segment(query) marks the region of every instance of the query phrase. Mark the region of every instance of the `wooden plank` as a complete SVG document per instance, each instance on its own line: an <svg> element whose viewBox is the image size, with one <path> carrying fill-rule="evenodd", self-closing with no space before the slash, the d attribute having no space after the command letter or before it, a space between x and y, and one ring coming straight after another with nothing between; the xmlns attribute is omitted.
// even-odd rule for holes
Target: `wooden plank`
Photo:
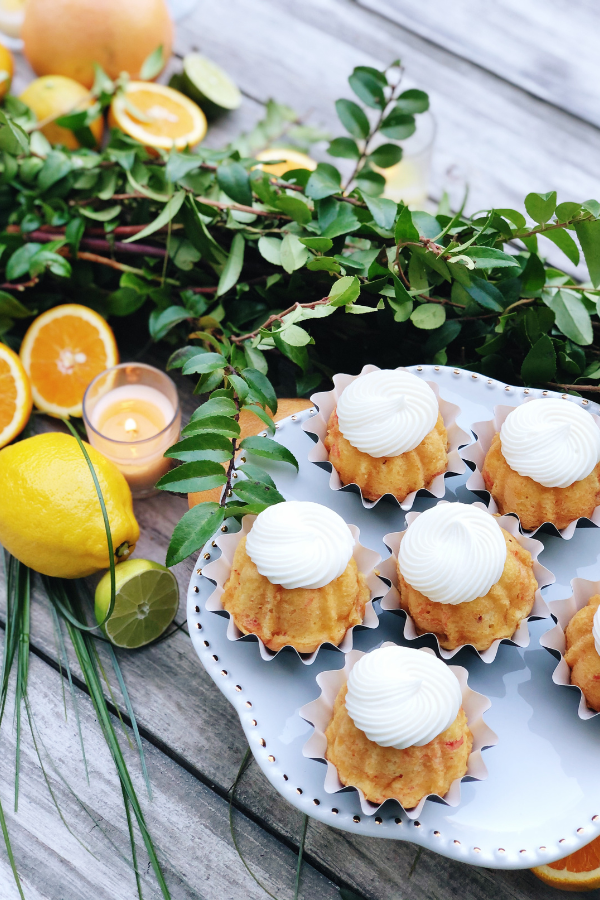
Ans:
<svg viewBox="0 0 600 900"><path fill-rule="evenodd" d="M3 775L0 791L26 900L80 900L93 897L99 900L119 900L136 896L122 796L117 774L86 694L76 691L91 781L86 783L72 705L67 696L68 720L64 716L61 676L34 655L30 664L29 695L35 723L49 756L41 751L50 783L71 833L61 822L46 787L30 733L23 733L18 814L13 813L14 732L10 728L12 709L7 709L0 750ZM174 900L189 898L210 900L263 900L265 895L246 870L231 842L227 803L147 742L143 744L154 795L151 803L147 797L136 752L128 749L117 719L115 723L149 828L163 864L165 877ZM296 861L295 854L249 819L235 813L236 836L256 875L280 900L289 900L293 895ZM303 870L302 897L333 900L339 896L337 888L308 864ZM138 834L138 863L145 899L162 897ZM0 852L0 896L5 900L18 897L3 846ZM86 805L91 815L86 814L56 772L66 778L73 791Z"/></svg>
<svg viewBox="0 0 600 900"><path fill-rule="evenodd" d="M425 40L347 0L306 0L300 5L292 0L223 0L218 4L202 0L176 39L180 54L201 40L201 48L227 69L249 94L262 101L272 96L295 107L302 115L312 110L311 119L339 134L343 132L336 120L333 105L339 96L352 96L345 78L357 64L383 65L400 55L407 66L406 85L419 85L430 93L438 128L433 164L431 196L439 197L446 188L456 206L468 179L470 186L469 209L509 205L520 207L527 192L558 189L560 200L585 199L597 193L596 159L600 156L600 134L596 128L531 96L490 73Z"/></svg>
<svg viewBox="0 0 600 900"><path fill-rule="evenodd" d="M450 11L444 0L431 0L427 3L414 3L409 0L357 0L360 5L381 16L383 29L387 20L397 23L405 29L474 63L532 94L596 125L600 125L600 86L597 76L597 35L600 24L600 12L594 0L533 0L523 3L518 0L501 0L479 7L470 0L454 0Z"/></svg>
<svg viewBox="0 0 600 900"><path fill-rule="evenodd" d="M134 653L119 653L119 659L138 720L150 744L168 750L169 755L200 780L225 793L233 781L247 745L236 714L203 669L187 637L181 634L162 643ZM498 900L542 900L544 887L529 873L499 873L470 867L424 851L412 876L408 876L417 851L412 844L366 838L338 831L311 821L307 837L308 860L337 882L349 884L372 900L396 896L409 900L422 900L423 895L450 900L460 883L461 900L485 900L493 890ZM243 808L281 838L295 845L301 824L301 814L279 796L255 764L248 771L238 793ZM186 508L185 499L166 494L135 504L142 533L136 556L164 562L166 548L173 527ZM32 639L35 645L52 659L56 654L48 602L36 587L32 610ZM184 618L184 600L194 560L188 560L175 568L183 597L179 620ZM188 379L178 379L183 411L187 416L196 404Z"/></svg>

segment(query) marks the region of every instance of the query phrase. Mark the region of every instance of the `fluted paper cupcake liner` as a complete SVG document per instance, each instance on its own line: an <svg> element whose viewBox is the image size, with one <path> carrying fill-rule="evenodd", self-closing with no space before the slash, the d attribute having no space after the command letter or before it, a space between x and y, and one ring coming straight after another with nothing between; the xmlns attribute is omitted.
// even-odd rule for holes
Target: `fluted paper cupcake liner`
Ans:
<svg viewBox="0 0 600 900"><path fill-rule="evenodd" d="M367 800L362 790L354 785L344 785L340 780L336 766L326 759L327 740L325 732L332 718L334 702L341 687L345 684L354 665L365 654L361 651L354 650L346 654L344 669L321 672L316 679L321 691L320 697L299 709L299 715L314 726L314 732L303 747L303 756L326 763L327 767L324 782L325 792L333 794L351 787L358 792L362 812L368 816L375 815L384 803L378 805ZM482 750L498 743L498 737L483 720L483 713L491 707L491 701L485 696L472 690L468 685L468 672L463 666L449 666L459 680L462 694L462 705L465 711L469 728L473 736L473 743L465 775L453 781L446 795L428 794L414 808L406 809L396 800L410 819L416 819L420 814L427 800L432 798L452 807L459 806L461 794L461 781L466 780L482 781L489 775L482 757ZM392 642L384 642L381 647L398 646ZM421 652L435 654L428 648L421 648Z"/></svg>
<svg viewBox="0 0 600 900"><path fill-rule="evenodd" d="M559 660L551 678L554 683L578 692L580 696L578 711L579 718L585 720L596 717L599 713L588 706L582 691L577 685L571 683L571 670L564 658L566 647L565 631L570 621L577 612L586 606L590 598L596 594L600 593L600 581L593 582L580 578L574 578L571 582L572 594L567 598L547 602L551 614L558 620L557 624L540 638L540 644Z"/></svg>
<svg viewBox="0 0 600 900"><path fill-rule="evenodd" d="M328 452L324 444L329 419L344 389L358 377L380 369L374 365L365 365L358 376L339 373L333 377L334 387L333 391L317 393L311 396L311 400L319 412L303 424L303 430L317 439L308 456L309 461L330 471L329 487L334 491L345 490L359 493L364 507L371 508L384 499L399 505L402 510L407 511L411 509L415 499L418 495L442 498L445 494L445 476L464 474L466 467L459 453L459 447L472 441L472 437L457 425L456 420L461 411L458 406L443 399L440 395L438 386L435 382L427 381L436 396L449 439L448 466L446 472L435 477L427 488L412 492L401 502L392 494L387 494L375 501L368 500L363 496L361 488L355 483L343 485L337 471L329 460ZM398 367L399 371L415 372L404 367Z"/></svg>
<svg viewBox="0 0 600 900"><path fill-rule="evenodd" d="M258 641L261 657L266 661L270 661L289 645L276 652L268 649L258 635L243 633L237 626L232 615L223 608L221 600L225 585L230 575L235 551L241 539L247 536L256 518L255 514L243 517L241 531L229 534L220 534L214 541L221 550L221 557L202 568L202 574L215 583L215 589L206 602L206 609L211 612L228 616L227 638L232 641L252 638ZM381 559L379 554L359 543L360 529L354 525L348 525L355 540L353 553L358 569L365 577L371 594L370 599L366 604L362 627L373 629L379 625L379 619L373 607L373 600L381 597L385 589L374 570ZM357 625L348 628L339 646L325 640L312 654L300 653L293 648L303 662L307 665L313 663L322 646L334 647L343 652L351 651L353 644L353 632Z"/></svg>
<svg viewBox="0 0 600 900"><path fill-rule="evenodd" d="M446 660L450 659L465 647L471 647L485 663L491 663L495 658L501 643L507 643L522 647L528 647L530 640L528 625L529 619L549 618L548 608L540 590L556 581L554 575L536 560L545 547L541 542L521 534L518 517L507 515L498 518L498 524L515 538L521 546L529 552L533 559L533 573L538 584L532 609L528 617L522 620L513 635L509 638L496 639L485 651L478 651L470 644L463 644L452 650L442 648L436 635L431 632L419 633L415 623L410 614L401 608L398 581L397 563L400 544L407 530L386 534L383 540L392 553L379 567L380 576L391 582L391 586L381 602L382 610L402 611L406 618L403 635L406 640L413 640L427 635L435 638L440 656ZM422 513L410 512L406 517L407 527ZM482 503L472 504L492 515L491 511Z"/></svg>
<svg viewBox="0 0 600 900"><path fill-rule="evenodd" d="M474 423L471 427L476 436L475 442L468 445L460 450L461 458L474 464L475 468L473 472L466 482L466 487L487 502L490 512L497 513L498 507L485 484L482 473L485 458L490 447L495 434L499 432L508 414L514 410L515 406L499 405L494 407L494 418L486 421ZM545 522L533 530L527 531L521 526L521 532L531 537L545 526L554 534L568 540L574 535L578 521L590 521L600 528L600 506L596 506L589 520L584 517L577 518L571 522L563 529L559 529L551 522ZM590 414L600 427L600 417L590 412ZM525 398L523 403L531 402L534 398ZM567 402L575 402L577 398L570 398Z"/></svg>

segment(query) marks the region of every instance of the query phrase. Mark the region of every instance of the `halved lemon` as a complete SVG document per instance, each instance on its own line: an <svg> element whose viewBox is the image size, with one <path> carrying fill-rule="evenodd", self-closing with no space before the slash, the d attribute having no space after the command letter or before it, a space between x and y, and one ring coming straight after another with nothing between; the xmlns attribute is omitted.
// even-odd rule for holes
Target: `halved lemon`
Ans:
<svg viewBox="0 0 600 900"><path fill-rule="evenodd" d="M269 174L278 177L282 177L286 172L298 169L306 169L311 171L315 170L317 165L316 161L304 153L290 148L268 148L256 154L255 158L264 163L268 163L269 160L277 160L272 164L263 164L259 167Z"/></svg>
<svg viewBox="0 0 600 900"><path fill-rule="evenodd" d="M600 837L597 837L587 845L564 858L555 862L537 867L531 870L539 879L549 886L565 891L591 891L600 887Z"/></svg>
<svg viewBox="0 0 600 900"><path fill-rule="evenodd" d="M21 346L20 355L23 366L29 377L34 404L41 410L59 415L81 416L83 396L88 385L102 371L117 364L119 360L117 347L113 333L106 321L97 313L87 307L76 304L65 304L49 310L36 318L26 333Z"/></svg>
<svg viewBox="0 0 600 900"><path fill-rule="evenodd" d="M24 428L30 416L32 408L32 396L28 377L17 354L4 344L0 343L0 448L11 442Z"/></svg>
<svg viewBox="0 0 600 900"><path fill-rule="evenodd" d="M110 107L109 126L118 128L147 147L166 150L176 149L180 150L196 145L204 138L207 128L206 117L196 103L178 91L163 85L139 81L130 81L124 90L116 95Z"/></svg>

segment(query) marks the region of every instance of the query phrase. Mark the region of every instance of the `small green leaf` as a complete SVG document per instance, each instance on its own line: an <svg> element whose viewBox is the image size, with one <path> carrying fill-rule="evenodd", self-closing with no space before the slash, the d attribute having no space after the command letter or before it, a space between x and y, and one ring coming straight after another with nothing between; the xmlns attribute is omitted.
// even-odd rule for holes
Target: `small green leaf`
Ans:
<svg viewBox="0 0 600 900"><path fill-rule="evenodd" d="M402 112L408 114L417 114L425 112L429 109L429 95L423 91L415 89L410 89L403 92L399 97L396 103L396 107Z"/></svg>
<svg viewBox="0 0 600 900"><path fill-rule="evenodd" d="M341 188L341 176L339 171L333 166L327 163L319 163L316 169L311 173L305 189L305 194L313 199L321 199L330 196L339 192Z"/></svg>
<svg viewBox="0 0 600 900"><path fill-rule="evenodd" d="M179 211L187 194L183 191L179 191L173 195L165 205L162 211L156 219L140 232L125 239L124 243L128 243L142 239L154 233L161 228L167 225L176 215Z"/></svg>
<svg viewBox="0 0 600 900"><path fill-rule="evenodd" d="M555 377L556 371L556 355L553 343L551 339L548 335L542 335L536 342L526 355L521 367L521 376L525 385L530 385L536 383L542 383L550 381Z"/></svg>
<svg viewBox="0 0 600 900"><path fill-rule="evenodd" d="M531 253L522 275L522 285L521 292L524 297L540 296L546 280L546 272L543 264L539 257L536 253Z"/></svg>
<svg viewBox="0 0 600 900"><path fill-rule="evenodd" d="M187 360L184 365L182 370L184 375L191 374L202 374L214 371L219 368L223 368L227 365L227 361L221 354L209 352L203 352L196 355Z"/></svg>
<svg viewBox="0 0 600 900"><path fill-rule="evenodd" d="M495 248L485 247L476 247L472 246L464 251L464 255L474 260L476 269L491 269L503 267L519 267L519 262L514 257Z"/></svg>
<svg viewBox="0 0 600 900"><path fill-rule="evenodd" d="M311 260L307 263L307 268L311 271L326 271L332 273L340 273L340 263L332 257L322 256L311 258Z"/></svg>
<svg viewBox="0 0 600 900"><path fill-rule="evenodd" d="M527 212L532 219L540 224L544 224L550 220L555 212L557 196L556 191L544 194L534 193L528 194L524 201Z"/></svg>
<svg viewBox="0 0 600 900"><path fill-rule="evenodd" d="M544 301L555 313L556 325L562 333L575 343L583 346L590 345L593 341L593 331L590 316L580 297L573 292L564 289L558 291L550 298L544 297Z"/></svg>
<svg viewBox="0 0 600 900"><path fill-rule="evenodd" d="M311 338L307 331L299 326L292 324L278 333L280 338L287 344L297 347L302 347L311 343Z"/></svg>
<svg viewBox="0 0 600 900"><path fill-rule="evenodd" d="M480 278L473 278L471 284L464 288L470 297L485 309L493 311L502 312L504 308L504 298L500 291L492 284Z"/></svg>
<svg viewBox="0 0 600 900"><path fill-rule="evenodd" d="M242 370L241 375L254 391L258 393L261 398L264 398L265 403L271 410L275 416L278 407L276 393L269 379L261 372L254 368L246 368Z"/></svg>
<svg viewBox="0 0 600 900"><path fill-rule="evenodd" d="M348 79L350 86L356 95L368 106L375 109L382 109L385 105L385 98L382 85L380 80L364 67L357 67L353 72Z"/></svg>
<svg viewBox="0 0 600 900"><path fill-rule="evenodd" d="M211 396L208 400L196 409L193 414L190 421L193 422L209 417L216 416L235 416L238 411L237 407L234 401L228 397L224 396ZM214 354L205 354L209 356Z"/></svg>
<svg viewBox="0 0 600 900"><path fill-rule="evenodd" d="M332 199L328 201L331 205L326 215L319 215L319 224L321 225L323 237L330 239L338 236L342 234L349 234L359 229L361 224L355 214L351 205L345 202L340 202Z"/></svg>
<svg viewBox="0 0 600 900"><path fill-rule="evenodd" d="M174 326L180 322L192 318L189 310L179 306L171 306L164 310L160 311L156 309L150 314L149 321L149 329L151 337L155 341L161 340Z"/></svg>
<svg viewBox="0 0 600 900"><path fill-rule="evenodd" d="M263 423L271 433L275 433L275 427L272 418L259 406L255 404L244 404L243 409L248 411L257 416Z"/></svg>
<svg viewBox="0 0 600 900"><path fill-rule="evenodd" d="M140 80L151 80L158 76L164 67L166 61L162 44L160 45L147 57L142 65L140 72Z"/></svg>
<svg viewBox="0 0 600 900"><path fill-rule="evenodd" d="M557 229L555 230L546 232L544 236L558 247L574 265L578 265L580 260L579 250L576 243L568 232L563 229Z"/></svg>
<svg viewBox="0 0 600 900"><path fill-rule="evenodd" d="M27 318L36 314L36 310L31 310L25 306L19 301L11 295L4 291L0 291L0 317L21 318Z"/></svg>
<svg viewBox="0 0 600 900"><path fill-rule="evenodd" d="M234 419L223 416L213 416L193 421L182 429L182 436L186 437L204 433L212 433L224 436L230 438L237 438L240 434L240 426Z"/></svg>
<svg viewBox="0 0 600 900"><path fill-rule="evenodd" d="M214 502L206 502L198 504L187 511L175 527L167 553L166 560L166 565L170 567L175 565L202 548L221 526L225 518L225 509Z"/></svg>
<svg viewBox="0 0 600 900"><path fill-rule="evenodd" d="M245 243L244 237L238 231L233 239L228 257L220 277L216 294L217 297L221 296L234 287L238 280L242 270L244 261Z"/></svg>
<svg viewBox="0 0 600 900"><path fill-rule="evenodd" d="M236 481L234 488L234 493L242 500L252 503L261 503L267 505L273 505L277 503L284 502L285 498L274 488L269 485L256 481L246 480L248 481Z"/></svg>
<svg viewBox="0 0 600 900"><path fill-rule="evenodd" d="M600 204L597 200L591 199L586 201L581 204L582 208L583 209L589 212L596 218L600 218Z"/></svg>
<svg viewBox="0 0 600 900"><path fill-rule="evenodd" d="M397 164L402 159L402 148L396 144L388 143L378 146L369 156L369 160L375 165L381 168L388 168Z"/></svg>
<svg viewBox="0 0 600 900"><path fill-rule="evenodd" d="M365 139L369 136L370 128L369 121L364 111L358 104L353 101L345 99L338 99L335 104L338 116L342 124L351 135L357 139Z"/></svg>
<svg viewBox="0 0 600 900"><path fill-rule="evenodd" d="M177 350L170 356L166 367L167 371L178 368L182 368L189 359L199 354L200 348L192 346L186 346Z"/></svg>
<svg viewBox="0 0 600 900"><path fill-rule="evenodd" d="M305 202L297 198L283 194L278 196L274 203L277 209L281 210L284 214L288 215L295 221L302 225L305 225L312 220L312 212Z"/></svg>
<svg viewBox="0 0 600 900"><path fill-rule="evenodd" d="M503 208L499 209L496 209L496 213L510 222L520 230L525 229L527 223L525 217L518 211L508 208Z"/></svg>
<svg viewBox="0 0 600 900"><path fill-rule="evenodd" d="M414 226L411 213L406 205L401 210L400 214L396 223L395 232L395 240L397 244L404 244L408 242L419 242L419 234L417 228Z"/></svg>
<svg viewBox="0 0 600 900"><path fill-rule="evenodd" d="M217 170L217 181L220 187L233 201L242 205L252 206L252 190L250 184L248 173L244 167L238 162L233 161L229 161L219 166Z"/></svg>
<svg viewBox="0 0 600 900"><path fill-rule="evenodd" d="M309 254L308 249L303 245L295 234L287 233L283 239L281 247L281 264L285 270L290 274L303 266L307 259Z"/></svg>
<svg viewBox="0 0 600 900"><path fill-rule="evenodd" d="M397 106L385 117L380 128L380 132L385 136L393 140L404 140L411 136L416 131L416 123L413 115L402 112Z"/></svg>
<svg viewBox="0 0 600 900"><path fill-rule="evenodd" d="M574 202L563 202L556 207L555 214L558 222L563 223L572 219L581 211L581 204Z"/></svg>
<svg viewBox="0 0 600 900"><path fill-rule="evenodd" d="M118 216L122 208L120 205L115 205L102 210L95 210L89 207L83 206L79 207L79 213L85 217L96 221L107 222Z"/></svg>
<svg viewBox="0 0 600 900"><path fill-rule="evenodd" d="M358 159L360 156L360 151L354 139L345 137L335 138L330 144L327 151L331 156L352 159Z"/></svg>
<svg viewBox="0 0 600 900"><path fill-rule="evenodd" d="M211 433L213 434L200 434L181 440L166 451L165 457L178 459L184 461L192 461L194 453L217 453L221 454L221 458L213 461L226 461L232 456L232 442L222 435Z"/></svg>
<svg viewBox="0 0 600 900"><path fill-rule="evenodd" d="M258 250L262 257L272 264L279 266L281 265L281 252L282 240L272 236L266 236L262 235L259 239L257 243Z"/></svg>
<svg viewBox="0 0 600 900"><path fill-rule="evenodd" d="M258 466L250 464L246 464L237 467L237 471L245 475L248 480L257 482L268 485L271 487L276 489L276 484L268 473Z"/></svg>
<svg viewBox="0 0 600 900"><path fill-rule="evenodd" d="M333 245L333 241L329 239L320 237L310 237L308 238L300 238L300 242L309 248L317 252L323 253L329 250Z"/></svg>
<svg viewBox="0 0 600 900"><path fill-rule="evenodd" d="M416 307L411 314L410 319L417 328L428 330L436 329L442 326L446 319L446 312L444 306L440 304L426 303Z"/></svg>
<svg viewBox="0 0 600 900"><path fill-rule="evenodd" d="M161 477L155 487L179 493L185 493L209 490L223 485L227 482L227 477L221 464L216 462L208 461L184 463Z"/></svg>
<svg viewBox="0 0 600 900"><path fill-rule="evenodd" d="M343 306L353 302L360 296L360 283L357 276L344 276L336 281L333 285L329 294L330 304L333 306Z"/></svg>
<svg viewBox="0 0 600 900"><path fill-rule="evenodd" d="M590 277L594 287L598 288L600 285L600 220L581 222L574 227L581 246Z"/></svg>
<svg viewBox="0 0 600 900"><path fill-rule="evenodd" d="M363 196L367 195L377 197L381 195L385 187L386 183L384 176L379 173L369 169L365 166L359 172L356 177L355 181Z"/></svg>
<svg viewBox="0 0 600 900"><path fill-rule="evenodd" d="M240 447L249 451L258 456L264 457L288 463L292 465L298 470L299 466L297 461L293 454L285 447L272 439L252 436L246 438L241 442Z"/></svg>
<svg viewBox="0 0 600 900"><path fill-rule="evenodd" d="M143 306L147 298L145 294L136 291L130 288L120 288L110 294L106 299L106 313L111 316L121 317L130 315ZM188 348L194 350L196 348Z"/></svg>
<svg viewBox="0 0 600 900"><path fill-rule="evenodd" d="M389 231L393 226L398 207L396 203L390 199L371 197L365 194L364 200L376 224Z"/></svg>

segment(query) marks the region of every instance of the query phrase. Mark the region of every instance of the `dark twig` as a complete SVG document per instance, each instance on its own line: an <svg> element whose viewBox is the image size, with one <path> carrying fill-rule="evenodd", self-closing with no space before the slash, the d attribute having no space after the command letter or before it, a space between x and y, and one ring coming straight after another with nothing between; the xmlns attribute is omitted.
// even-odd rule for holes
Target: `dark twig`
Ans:
<svg viewBox="0 0 600 900"><path fill-rule="evenodd" d="M270 327L274 322L279 321L281 322L284 317L298 308L307 309L312 309L329 302L329 297L325 297L317 301L304 304L296 303L282 312L278 314L271 315L259 328L252 332L239 336L231 336L231 341L235 343L240 344L247 340L254 338L264 329Z"/></svg>

